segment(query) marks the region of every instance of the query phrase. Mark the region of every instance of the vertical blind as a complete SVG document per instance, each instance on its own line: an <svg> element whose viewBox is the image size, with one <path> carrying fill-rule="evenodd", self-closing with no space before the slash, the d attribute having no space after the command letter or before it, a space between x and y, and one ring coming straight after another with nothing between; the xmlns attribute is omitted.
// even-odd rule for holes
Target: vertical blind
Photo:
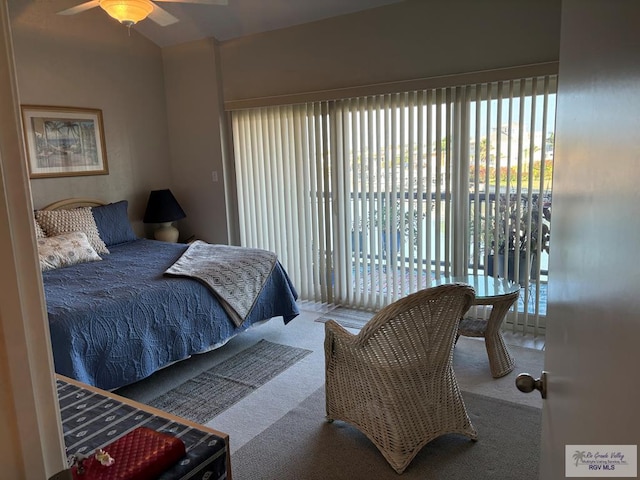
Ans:
<svg viewBox="0 0 640 480"><path fill-rule="evenodd" d="M232 116L242 246L275 250L303 299L375 310L407 294L429 286L432 279L449 274L486 273L513 278L523 286L520 304L509 317L510 329L538 332L544 315L551 202L551 182L556 76L523 79L303 104L233 111ZM512 246L518 254L508 255Z"/></svg>

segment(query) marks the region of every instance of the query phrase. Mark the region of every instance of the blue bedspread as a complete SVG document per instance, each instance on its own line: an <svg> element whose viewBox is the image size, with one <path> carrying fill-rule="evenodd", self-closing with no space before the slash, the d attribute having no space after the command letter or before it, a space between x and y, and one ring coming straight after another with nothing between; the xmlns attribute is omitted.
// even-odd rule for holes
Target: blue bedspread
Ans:
<svg viewBox="0 0 640 480"><path fill-rule="evenodd" d="M86 263L44 272L43 277L55 367L56 372L100 388L110 390L138 381L166 365L218 346L255 323L275 317L283 317L285 325L298 315L297 293L281 264L277 264L246 321L236 328L218 301L206 286L193 279L164 276L163 272L181 256L188 246L142 239L110 247L111 254L103 256L103 261Z"/></svg>

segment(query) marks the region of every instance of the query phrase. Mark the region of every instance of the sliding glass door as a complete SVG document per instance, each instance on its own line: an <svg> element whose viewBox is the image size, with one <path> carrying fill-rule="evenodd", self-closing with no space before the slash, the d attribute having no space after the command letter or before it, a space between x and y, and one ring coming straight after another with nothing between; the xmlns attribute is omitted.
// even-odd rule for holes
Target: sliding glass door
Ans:
<svg viewBox="0 0 640 480"><path fill-rule="evenodd" d="M399 298L429 285L432 279L445 274L485 273L513 278L524 286L521 301L510 321L515 330L536 330L544 325L538 320L544 315L550 228L555 76L517 80L232 112L242 244L276 251L304 299L377 310Z"/></svg>

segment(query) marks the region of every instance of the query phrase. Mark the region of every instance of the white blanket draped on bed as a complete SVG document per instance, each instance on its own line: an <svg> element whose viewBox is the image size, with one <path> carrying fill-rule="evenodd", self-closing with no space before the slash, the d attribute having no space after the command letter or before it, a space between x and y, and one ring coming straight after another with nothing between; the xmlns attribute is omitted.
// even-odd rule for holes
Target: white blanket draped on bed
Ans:
<svg viewBox="0 0 640 480"><path fill-rule="evenodd" d="M272 271L277 260L276 254L265 250L223 245L211 244L201 241L194 241L173 265L164 272L168 275L191 277L204 283L217 297L237 327L240 326L249 314Z"/></svg>

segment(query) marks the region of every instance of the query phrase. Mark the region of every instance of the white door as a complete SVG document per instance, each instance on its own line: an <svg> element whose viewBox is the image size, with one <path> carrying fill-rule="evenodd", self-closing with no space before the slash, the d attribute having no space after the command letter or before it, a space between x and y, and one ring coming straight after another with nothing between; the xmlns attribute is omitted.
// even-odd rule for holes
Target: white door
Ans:
<svg viewBox="0 0 640 480"><path fill-rule="evenodd" d="M640 343L640 2L628 0L563 0L557 113L549 297L545 367L548 372L548 394L544 403L540 480L565 479L565 449L567 445L638 445L640 438L640 383L638 379ZM611 477L615 472L599 470L588 476ZM572 459L574 451L570 449L568 456Z"/></svg>

